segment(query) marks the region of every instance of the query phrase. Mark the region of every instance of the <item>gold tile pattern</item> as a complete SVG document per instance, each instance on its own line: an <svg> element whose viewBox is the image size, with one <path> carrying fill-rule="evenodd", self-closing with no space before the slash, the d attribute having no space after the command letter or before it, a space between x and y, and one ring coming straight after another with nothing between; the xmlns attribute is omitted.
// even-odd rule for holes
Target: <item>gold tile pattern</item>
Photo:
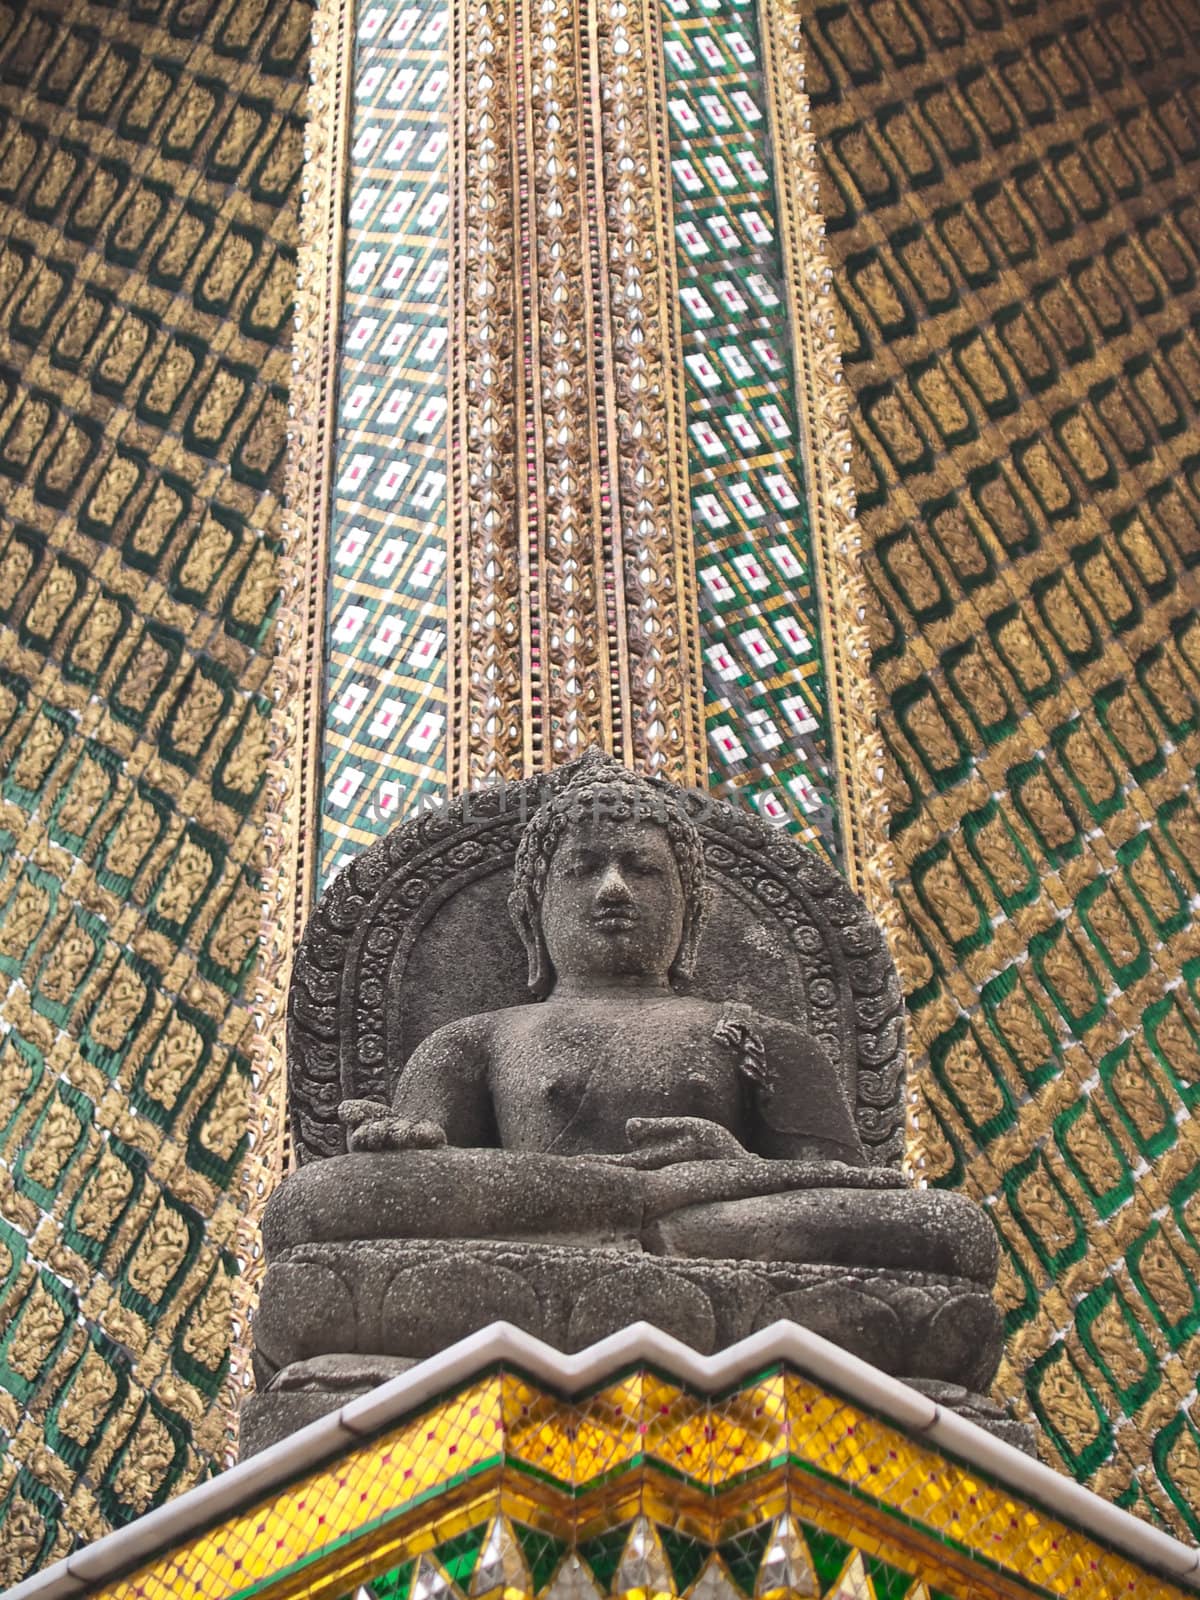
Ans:
<svg viewBox="0 0 1200 1600"><path fill-rule="evenodd" d="M1200 423L1197 10L1190 0L1084 6L1083 0L891 0L805 10L807 59L849 378L858 400L855 469L873 588L905 970L919 1071L914 1123L922 1174L989 1202L1006 1248L1002 1291L1013 1339L1000 1390L1040 1419L1048 1455L1105 1494L1193 1535L1200 1533L1200 1420L1190 1413L1200 1350L1200 1191L1193 1112L1200 1078L1200 822L1196 786L1200 747ZM229 1306L251 1052L242 994L257 924L257 797L266 735L265 659L276 533L307 0L69 0L58 11L0 4L0 970L6 981L0 1093L0 1578L10 1580L190 1483L224 1448ZM874 1457L812 1402L815 1458L790 1442L797 1399L773 1376L723 1413L642 1373L571 1409L519 1384L496 1401L524 1477L428 1536L428 1557L387 1592L453 1593L468 1551L538 1593L524 1530L546 1524L550 1488L596 1496L580 1583L672 1592L689 1566L664 1528L710 1528L697 1586L741 1585L758 1540L750 1589L803 1588L880 1600L918 1592L876 1572L857 1523L837 1571L816 1554L813 1470L907 1496L921 1477L941 1486L923 1527L1016 1550L1043 1592L1094 1592L1088 1549L945 1484L936 1461ZM715 1532L678 1484L737 1499ZM499 1478L480 1423L461 1456Z"/></svg>
<svg viewBox="0 0 1200 1600"><path fill-rule="evenodd" d="M97 1600L244 1600L252 1596L346 1596L348 1600L461 1600L492 1593L516 1596L689 1595L698 1600L755 1600L782 1593L822 1600L963 1600L1084 1595L1090 1600L1180 1600L1184 1592L872 1415L788 1370L773 1368L710 1400L648 1369L636 1369L571 1402L506 1369L485 1375L97 1593Z"/></svg>
<svg viewBox="0 0 1200 1600"><path fill-rule="evenodd" d="M237 1267L252 1032L245 997L260 919L258 798L267 740L266 639L274 598L306 54L311 10L307 0L144 0L28 6L9 0L0 11L0 988L0 1587L189 1485L228 1453L231 1275Z"/></svg>
<svg viewBox="0 0 1200 1600"><path fill-rule="evenodd" d="M1200 203L1200 8L1192 1L889 0L805 8L805 54L847 379L854 393L854 470L874 622L874 661L888 761L898 953L907 992L916 1083L912 1134L918 1170L929 1183L961 1188L989 1206L1005 1247L1001 1287L1010 1340L998 1392L1040 1423L1046 1457L1108 1496L1192 1538L1200 1534L1200 1426L1193 1383L1200 1360L1200 1128L1194 1118L1200 1080L1200 615Z"/></svg>

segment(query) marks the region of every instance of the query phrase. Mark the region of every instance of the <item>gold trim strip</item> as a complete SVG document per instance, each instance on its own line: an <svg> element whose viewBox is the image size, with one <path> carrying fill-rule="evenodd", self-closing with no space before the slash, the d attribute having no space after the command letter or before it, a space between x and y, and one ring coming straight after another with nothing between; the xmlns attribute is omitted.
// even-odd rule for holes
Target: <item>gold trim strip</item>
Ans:
<svg viewBox="0 0 1200 1600"><path fill-rule="evenodd" d="M628 664L627 696L630 752L635 765L695 786L707 782L701 721L702 689L687 477L670 198L662 152L664 94L661 82L661 50L654 7L639 0L597 0L597 41L601 83L601 125L609 291L611 383L619 454L613 464Z"/></svg>
<svg viewBox="0 0 1200 1600"><path fill-rule="evenodd" d="M796 357L796 386L814 554L831 736L847 877L885 926L895 927L887 802L883 784L883 748L878 729L878 703L870 672L870 643L865 621L867 598L850 465L849 395L842 370L819 190L817 154L805 84L802 13L798 0L758 0L790 316Z"/></svg>
<svg viewBox="0 0 1200 1600"><path fill-rule="evenodd" d="M448 353L455 413L451 428L451 650L457 682L452 694L451 789L473 787L557 764L589 743L621 741L626 760L690 783L705 783L702 695L669 191L662 147L661 51L654 8L616 0L560 0L550 12L519 0L515 12L500 0L467 0L455 14L452 267L456 314Z"/></svg>
<svg viewBox="0 0 1200 1600"><path fill-rule="evenodd" d="M588 249L587 154L583 136L583 21L578 0L561 0L549 7L524 0L522 29L527 59L523 87L529 126L529 253L532 294L533 433L535 443L543 737L541 765L561 764L596 741L611 746L613 718L609 692L607 630L597 625L603 615L605 530L603 526L596 407L595 337L596 301Z"/></svg>
<svg viewBox="0 0 1200 1600"><path fill-rule="evenodd" d="M451 99L454 220L451 229L452 314L448 356L457 417L451 454L448 540L453 632L447 647L458 657L447 765L450 792L517 778L530 761L529 570L521 545L528 522L518 454L526 405L515 210L519 181L514 149L514 71L512 15L506 0L464 0L455 7Z"/></svg>
<svg viewBox="0 0 1200 1600"><path fill-rule="evenodd" d="M704 709L703 662L701 652L696 567L696 543L691 517L690 458L672 184L668 151L665 56L659 7L651 4L648 13L651 59L655 66L652 85L655 96L654 122L657 132L651 151L660 216L659 234L665 302L663 324L667 382L665 386L675 518L675 576L680 598L680 646L686 698L682 710L686 767L678 779L699 788L708 787L708 761Z"/></svg>
<svg viewBox="0 0 1200 1600"><path fill-rule="evenodd" d="M584 113L588 140L583 150L588 198L589 252L595 263L596 339L595 363L602 380L599 385L595 467L607 504L602 555L603 621L608 639L609 674L606 689L611 708L610 750L629 766L634 760L630 725L629 656L624 586L616 570L620 520L616 486L620 448L616 402L609 357L614 346L609 232L604 197L605 173L603 137L603 83L598 36L591 1L587 2L587 98Z"/></svg>
<svg viewBox="0 0 1200 1600"><path fill-rule="evenodd" d="M234 1414L250 1385L250 1320L265 1267L261 1250L261 1223L266 1201L290 1165L286 1115L286 1000L293 955L310 913L319 841L326 569L336 422L334 406L340 321L344 194L352 97L353 5L319 0L312 22L305 178L300 217L292 391L293 427L288 460L288 495L279 568L280 602L274 630L273 699L262 814L263 914L251 1006L259 1024L253 1034L255 1079L248 1120L248 1152L243 1166L237 1252L242 1275L234 1283L230 1374L222 1394Z"/></svg>

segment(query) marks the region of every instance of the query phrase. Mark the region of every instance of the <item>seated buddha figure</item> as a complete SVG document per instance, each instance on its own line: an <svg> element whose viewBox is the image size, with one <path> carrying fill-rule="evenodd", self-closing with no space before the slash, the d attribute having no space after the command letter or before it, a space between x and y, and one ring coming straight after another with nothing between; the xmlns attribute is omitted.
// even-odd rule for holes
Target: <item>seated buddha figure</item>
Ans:
<svg viewBox="0 0 1200 1600"><path fill-rule="evenodd" d="M469 1016L440 1027L419 1046L400 1071L392 1103L348 1100L340 1108L351 1151L389 1153L409 1163L424 1228L431 1194L449 1177L449 1191L438 1195L439 1233L455 1234L463 1217L462 1190L469 1182L487 1196L486 1235L578 1242L605 1230L604 1194L616 1199L630 1242L658 1255L786 1261L888 1264L975 1275L995 1255L990 1226L974 1206L948 1195L914 1194L896 1169L869 1167L843 1083L829 1056L795 1024L741 1004L694 997L686 992L707 913L701 838L680 799L608 763L587 770L534 813L521 839L509 909L527 952L532 1002ZM464 1167L411 1161L415 1152L471 1151ZM554 1196L552 1216L529 1215L533 1186Z"/></svg>
<svg viewBox="0 0 1200 1600"><path fill-rule="evenodd" d="M263 1221L267 1269L255 1322L257 1395L244 1415L244 1434L262 1446L383 1376L500 1320L563 1348L575 1350L635 1321L647 1321L709 1352L777 1320L800 1322L901 1378L956 1386L976 1404L999 1363L1002 1325L992 1298L998 1243L985 1213L961 1194L911 1189L898 1166L869 1161L864 1130L895 1158L903 1063L895 977L878 931L829 866L777 841L765 825L718 806L697 825L682 790L639 778L596 751L556 774L528 820L512 821L506 791L480 821L461 802L433 826L406 822L331 887L314 917L292 986L292 1121L303 1164L273 1194ZM516 949L494 922L509 886L508 908L527 958L530 998L520 1004ZM816 1015L831 1046L843 1028L840 1063L803 1023ZM789 893L812 910L788 924L777 908ZM352 1096L362 1083L388 1085L388 1099ZM781 1016L729 993L779 999ZM470 1008L480 992L500 998L496 1008ZM737 881L732 863L740 850L750 878ZM409 1017L420 1042L403 1048ZM783 975L805 971L806 991Z"/></svg>

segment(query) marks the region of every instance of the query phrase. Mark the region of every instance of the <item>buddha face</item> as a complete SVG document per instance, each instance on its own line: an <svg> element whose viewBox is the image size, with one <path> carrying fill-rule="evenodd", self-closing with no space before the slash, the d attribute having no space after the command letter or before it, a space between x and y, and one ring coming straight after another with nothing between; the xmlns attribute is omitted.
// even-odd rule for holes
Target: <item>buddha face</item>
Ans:
<svg viewBox="0 0 1200 1600"><path fill-rule="evenodd" d="M665 987L683 938L685 905L679 870L665 829L653 821L608 819L601 815L571 822L550 861L541 908L542 936L559 982L643 982Z"/></svg>

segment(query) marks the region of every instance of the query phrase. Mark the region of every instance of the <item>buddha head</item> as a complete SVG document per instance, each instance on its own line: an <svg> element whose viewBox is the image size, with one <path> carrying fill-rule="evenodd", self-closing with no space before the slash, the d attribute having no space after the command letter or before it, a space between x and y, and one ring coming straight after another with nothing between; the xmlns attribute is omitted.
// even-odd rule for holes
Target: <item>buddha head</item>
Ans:
<svg viewBox="0 0 1200 1600"><path fill-rule="evenodd" d="M633 983L668 987L685 983L692 975L706 904L703 852L699 834L676 790L635 776L598 750L581 758L574 776L533 813L519 844L509 909L528 955L530 988L538 998L546 998L560 981L583 987Z"/></svg>

